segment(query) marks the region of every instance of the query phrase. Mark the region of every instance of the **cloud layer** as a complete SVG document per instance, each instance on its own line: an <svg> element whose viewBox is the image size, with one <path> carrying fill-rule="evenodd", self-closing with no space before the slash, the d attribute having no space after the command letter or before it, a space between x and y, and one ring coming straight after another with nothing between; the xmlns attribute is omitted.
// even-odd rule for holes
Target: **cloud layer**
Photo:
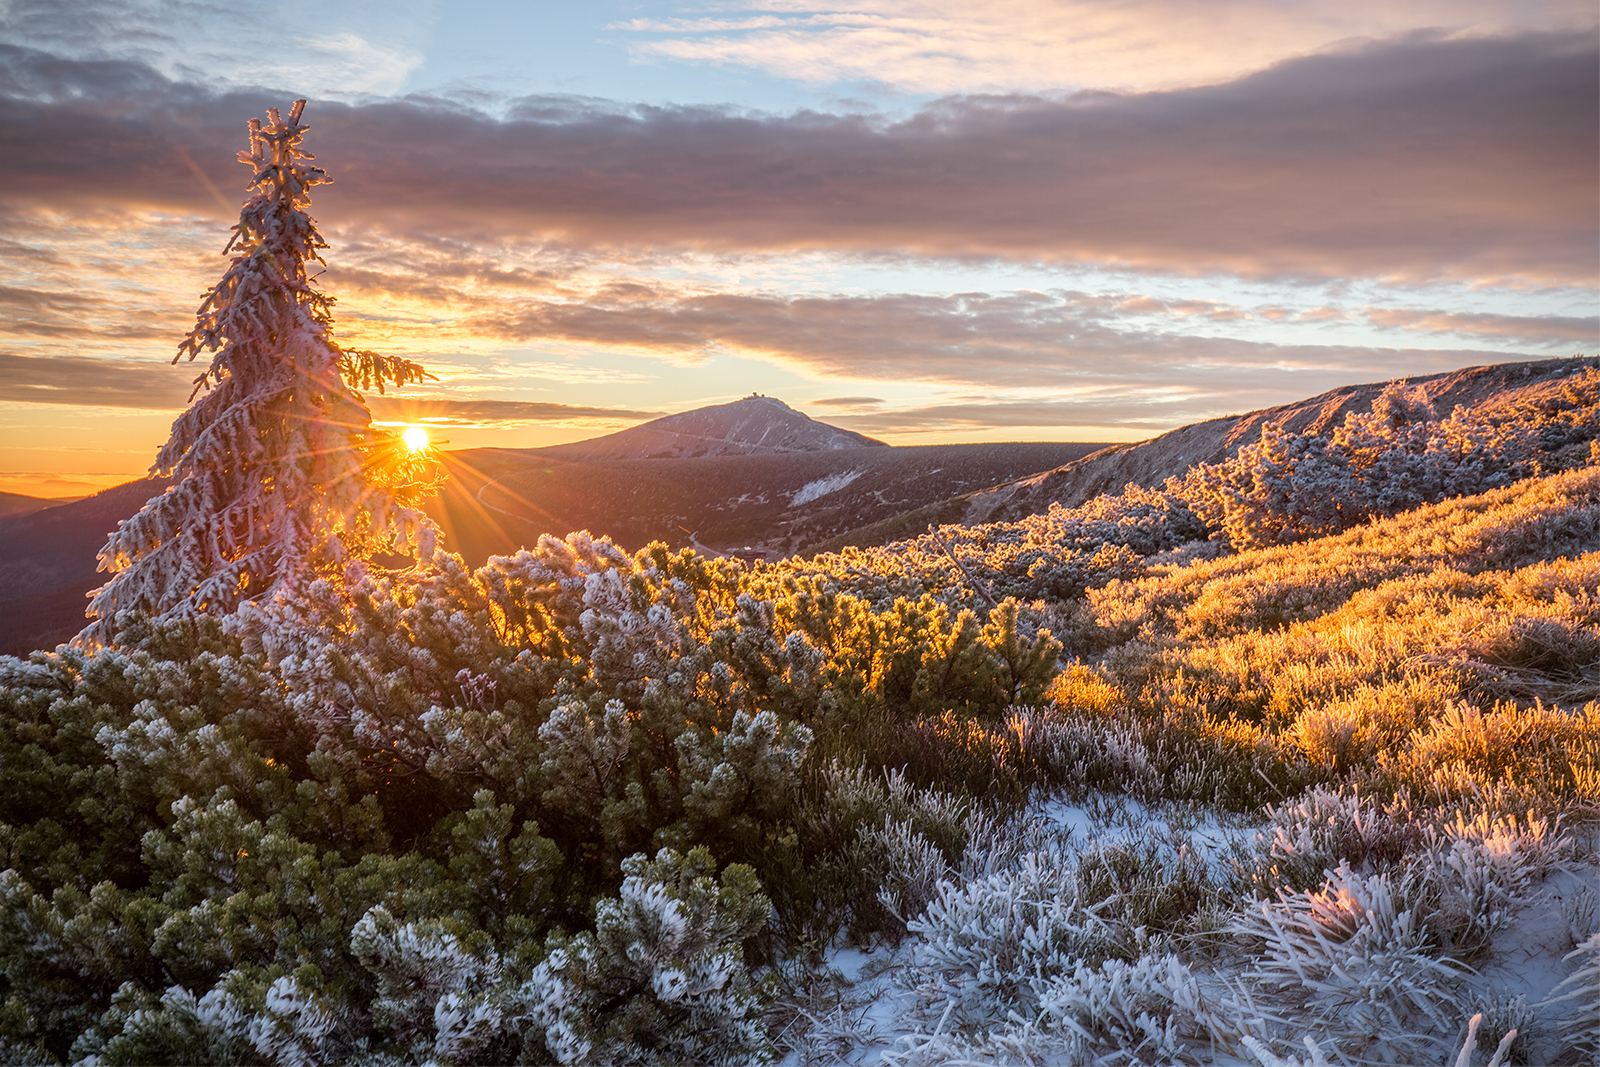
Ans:
<svg viewBox="0 0 1600 1067"><path fill-rule="evenodd" d="M1129 0L1113 4L1082 0L862 0L842 8L796 0L749 4L744 12L729 4L714 18L629 19L612 27L632 35L631 51L641 59L698 62L755 69L815 84L849 81L879 82L903 91L934 93L1082 87L1161 89L1224 81L1341 40L1390 37L1441 27L1480 33L1593 26L1594 8L1577 0L1365 0Z"/></svg>
<svg viewBox="0 0 1600 1067"><path fill-rule="evenodd" d="M587 406L548 402L382 397L368 396L367 401L375 420L390 424L409 424L422 423L445 426L505 426L536 422L585 422L600 421L608 424L623 425L660 417L668 413L663 411L640 411L621 408Z"/></svg>
<svg viewBox="0 0 1600 1067"><path fill-rule="evenodd" d="M414 46L420 25L418 0L385 0L386 19L366 19L358 34L348 11L338 12L327 5L312 19L270 0L245 4L197 0L8 0L0 6L0 39L70 60L132 60L146 64L169 77L215 85L296 85L320 95L395 93L424 58Z"/></svg>
<svg viewBox="0 0 1600 1067"><path fill-rule="evenodd" d="M195 372L154 361L137 362L67 356L45 357L0 353L0 380L5 382L4 400L13 402L162 410L179 410L187 405Z"/></svg>
<svg viewBox="0 0 1600 1067"><path fill-rule="evenodd" d="M380 421L517 429L519 445L608 428L774 384L733 375L771 373L790 399L875 436L1000 434L1008 427L1095 427L1128 435L1304 397L1344 383L1589 349L1600 342L1592 296L1600 279L1596 203L1600 177L1600 54L1592 33L1496 29L1497 0L1470 0L1489 28L1475 36L1428 31L1301 55L1231 80L1159 91L948 96L902 117L639 106L563 96L502 101L496 117L443 99L313 100L309 143L336 183L317 192L314 210L335 248L321 283L337 297L340 340L422 359L445 381L373 403ZM168 61L69 57L0 44L0 397L53 411L68 406L164 411L184 405L195 369L165 365L199 295L211 282L247 175L234 161L248 119L298 93L197 87ZM817 11L791 5L751 15L771 26L656 26L653 39L721 43L794 27ZM985 19L1051 17L1052 5L1020 0L986 9ZM937 44L952 9L925 0L921 33ZM876 0L869 14L910 32L900 0ZM1224 0L1213 12L1258 12L1280 0ZM1118 48L1139 45L1131 21L1104 28ZM1105 18L1170 7L1170 0L1133 0ZM1332 26L1332 6L1307 0L1298 5ZM1262 23L1262 48L1294 49ZM1558 26L1571 5L1540 8Z"/></svg>
<svg viewBox="0 0 1600 1067"><path fill-rule="evenodd" d="M1152 270L1350 278L1524 280L1591 287L1600 271L1594 208L1600 153L1599 57L1592 36L1549 33L1503 38L1415 38L1297 59L1224 85L1159 93L948 98L902 121L810 114L776 117L714 109L618 108L572 99L523 99L504 122L420 100L312 106L313 142L338 183L318 196L318 215L341 224L482 240L500 233L594 249L682 248L731 253L806 250L1125 264ZM258 93L217 95L169 81L138 64L66 62L9 47L0 50L1 184L15 199L214 213L216 200L178 154L182 148L225 194L241 184L227 163L241 143L242 118L284 101Z"/></svg>

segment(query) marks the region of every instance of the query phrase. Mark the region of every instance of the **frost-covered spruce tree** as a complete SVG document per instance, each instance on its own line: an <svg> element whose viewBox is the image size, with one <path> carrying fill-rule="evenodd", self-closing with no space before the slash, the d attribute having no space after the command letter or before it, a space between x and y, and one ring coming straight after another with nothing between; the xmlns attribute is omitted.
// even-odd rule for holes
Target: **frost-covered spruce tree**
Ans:
<svg viewBox="0 0 1600 1067"><path fill-rule="evenodd" d="M151 471L175 479L170 488L117 528L99 555L100 567L114 576L94 594L80 643L103 644L114 639L116 613L130 608L159 618L230 612L245 601L295 600L317 578L342 584L358 577L375 552L427 555L435 533L432 523L412 505L434 487L399 459L392 437L372 431L369 411L352 385L364 388L419 381L427 375L419 365L403 359L343 349L330 337L333 299L317 289L307 271L326 245L308 211L311 189L330 180L303 147L302 99L284 119L276 108L249 123L251 148L237 157L254 171L249 194L225 251L234 253L230 267L202 301L195 324L173 361L212 352L211 364L195 379L195 394L205 394L178 418Z"/></svg>

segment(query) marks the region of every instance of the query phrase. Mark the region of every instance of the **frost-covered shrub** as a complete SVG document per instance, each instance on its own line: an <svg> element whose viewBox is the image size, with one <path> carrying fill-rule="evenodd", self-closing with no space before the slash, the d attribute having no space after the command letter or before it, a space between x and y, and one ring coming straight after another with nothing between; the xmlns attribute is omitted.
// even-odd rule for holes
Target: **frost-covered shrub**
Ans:
<svg viewBox="0 0 1600 1067"><path fill-rule="evenodd" d="M865 766L847 768L834 761L811 768L802 801L795 811L795 857L787 873L775 872L763 882L773 897L792 894L778 910L784 922L796 922L787 932L791 940L812 939L826 943L842 932L855 944L866 944L880 938L898 942L905 934L905 920L919 912L936 882L960 868L975 833L986 833L995 823L977 802L958 793L919 786L898 770L869 771Z"/></svg>
<svg viewBox="0 0 1600 1067"><path fill-rule="evenodd" d="M701 848L682 856L664 848L652 861L640 855L628 858L620 896L597 903L595 931L551 942L549 956L513 996L546 1048L560 1063L739 1063L763 1061L772 1055L762 1018L773 991L752 981L744 963L740 943L764 925L770 905L748 868L732 864L715 880L711 855Z"/></svg>
<svg viewBox="0 0 1600 1067"><path fill-rule="evenodd" d="M1175 849L1163 842L1147 838L1126 842L1100 842L1079 852L1075 881L1082 904L1101 919L1115 924L1118 929L1132 932L1139 942L1156 937L1184 937L1196 916L1207 909L1217 891L1205 862L1186 848Z"/></svg>
<svg viewBox="0 0 1600 1067"><path fill-rule="evenodd" d="M1411 675L1401 679L1384 679L1375 684L1363 678L1347 689L1330 671L1302 671L1303 685L1293 684L1301 679L1281 676L1268 703L1269 712L1282 708L1285 714L1298 705L1300 709L1285 732L1285 741L1297 748L1307 761L1336 779L1356 775L1377 762L1380 755L1393 750L1459 691L1459 687L1437 676ZM1325 687L1334 689L1337 695L1317 692Z"/></svg>
<svg viewBox="0 0 1600 1067"><path fill-rule="evenodd" d="M1562 914L1567 926L1568 935L1574 947L1583 943L1591 936L1600 932L1600 902L1595 893L1586 886L1580 886L1562 900Z"/></svg>
<svg viewBox="0 0 1600 1067"><path fill-rule="evenodd" d="M1182 674L1146 688L1139 699L1150 715L1145 724L1145 745L1160 776L1163 793L1171 798L1218 805L1231 810L1248 810L1302 790L1310 777L1306 765L1277 743L1269 728L1241 717L1212 713L1203 690Z"/></svg>
<svg viewBox="0 0 1600 1067"><path fill-rule="evenodd" d="M1154 758L1132 722L1049 707L1014 707L998 729L991 730L990 751L998 774L1009 765L1015 768L1019 780L1027 785L1062 790L1076 797L1095 789L1111 789L1139 798L1153 799L1161 793L1162 782Z"/></svg>
<svg viewBox="0 0 1600 1067"><path fill-rule="evenodd" d="M1532 818L1520 821L1514 815L1494 818L1481 814L1471 821L1458 813L1454 822L1446 826L1443 838L1428 856L1427 879L1438 888L1437 910L1427 918L1446 950L1457 959L1470 960L1488 948L1492 940L1530 895L1532 888L1558 864L1564 844L1548 822Z"/></svg>
<svg viewBox="0 0 1600 1067"><path fill-rule="evenodd" d="M1168 486L1212 528L1221 530L1236 547L1281 543L1348 529L1378 515L1390 515L1448 498L1480 493L1536 472L1542 445L1553 451L1574 441L1593 439L1600 410L1600 369L1590 367L1555 394L1509 410L1460 408L1440 421L1422 391L1392 384L1374 402L1370 413L1351 413L1327 436L1291 433L1271 422L1262 426L1260 439L1221 464L1202 465Z"/></svg>
<svg viewBox="0 0 1600 1067"><path fill-rule="evenodd" d="M439 921L400 923L381 905L369 910L351 931L351 952L372 977L376 993L370 1007L373 1029L404 1062L471 1063L477 1052L496 1036L504 1018L496 996L501 976L500 962L493 952L473 951Z"/></svg>
<svg viewBox="0 0 1600 1067"><path fill-rule="evenodd" d="M111 1008L100 1018L97 1030L79 1041L72 1050L76 1062L110 1065L160 1062L213 1063L294 1062L295 1055L264 1058L251 1035L252 1016L222 984L198 998L180 986L172 986L157 1000L129 983L113 999ZM310 1052L321 1052L321 1042L308 1033ZM268 1040L268 1053L286 1051ZM326 1032L319 1019L316 1028Z"/></svg>
<svg viewBox="0 0 1600 1067"><path fill-rule="evenodd" d="M1053 503L1047 512L1011 522L943 528L913 543L912 551L933 552L929 539L941 540L972 577L999 596L1068 600L1080 596L1085 588L1144 573L1144 558L1205 537L1205 525L1184 500L1170 491L1150 490L1130 483L1117 495L1103 494L1072 510Z"/></svg>
<svg viewBox="0 0 1600 1067"><path fill-rule="evenodd" d="M1341 865L1363 875L1400 867L1428 841L1428 829L1404 801L1378 802L1373 796L1314 787L1292 804L1268 807L1269 827L1257 836L1257 860L1251 879L1258 892L1273 893L1277 888L1309 889L1322 885L1328 873Z"/></svg>
<svg viewBox="0 0 1600 1067"><path fill-rule="evenodd" d="M203 997L174 985L157 998L130 980L115 992L106 1011L74 1041L70 1058L88 1063L207 1062L289 1064L356 1062L378 1067L512 1061L626 1063L742 1063L764 1059L771 1052L761 1020L771 996L766 986L751 981L739 944L764 923L769 906L748 869L733 865L713 879L711 856L700 849L684 857L665 849L652 861L631 857L620 895L597 903L595 932L551 940L543 961L516 977L520 964L502 959L479 933L452 920L399 921L382 904L369 909L350 931L349 948L371 997L352 1010L350 974L330 983L321 968L306 964L290 975L254 969L227 971Z"/></svg>
<svg viewBox="0 0 1600 1067"><path fill-rule="evenodd" d="M1532 1050L1540 1039L1541 1023L1538 1015L1527 1002L1525 994L1492 991L1485 999L1482 1012L1473 1018L1478 1024L1474 1038L1471 1026L1464 1048L1475 1045L1477 1051L1497 1064L1521 1065L1530 1063Z"/></svg>
<svg viewBox="0 0 1600 1067"><path fill-rule="evenodd" d="M312 971L303 982L299 974L277 978L268 988L259 1009L250 1019L248 1033L257 1053L268 1063L302 1065L317 1064L340 1056L331 1049L335 1030L340 1029L336 1006L330 1004L315 988L317 975Z"/></svg>
<svg viewBox="0 0 1600 1067"><path fill-rule="evenodd" d="M1514 810L1547 810L1581 789L1584 750L1600 739L1600 701L1573 711L1540 705L1528 707L1501 700L1486 710L1463 703L1452 705L1411 735L1408 745L1387 762L1389 772L1420 795L1436 802L1451 802L1489 795L1498 796Z"/></svg>
<svg viewBox="0 0 1600 1067"><path fill-rule="evenodd" d="M1300 546L1284 545L1236 554L1128 582L1114 582L1086 593L1098 625L1115 630L1119 642L1144 631L1150 636L1168 634L1187 639L1212 638L1254 630L1271 631L1322 616L1345 605L1358 606L1357 595L1395 580L1424 576L1448 568L1459 578L1510 570L1594 551L1595 535L1600 529L1600 472L1583 469L1408 512Z"/></svg>
<svg viewBox="0 0 1600 1067"><path fill-rule="evenodd" d="M878 900L886 912L904 924L910 916L921 914L938 893L940 884L955 873L954 868L935 844L905 822L897 823L887 818L882 826L868 827L860 833L858 855L871 857L885 868L883 881L878 893Z"/></svg>
<svg viewBox="0 0 1600 1067"><path fill-rule="evenodd" d="M1241 1043L1262 1067L1332 1067L1320 1042L1308 1034L1302 1036L1300 1046L1307 1050L1307 1057L1303 1060L1295 1055L1278 1056L1263 1042L1252 1035L1243 1035ZM1446 1061L1454 1067L1470 1067L1474 1050L1484 1047L1483 1042L1492 1040L1493 1027L1483 1027L1483 1037L1478 1036L1485 1016L1480 1013L1473 1016L1468 1024L1465 1038L1459 1051ZM1484 1067L1498 1067L1514 1061L1506 1058L1518 1033L1513 1031L1504 1035ZM1287 1042L1291 1047L1295 1047L1293 1042Z"/></svg>

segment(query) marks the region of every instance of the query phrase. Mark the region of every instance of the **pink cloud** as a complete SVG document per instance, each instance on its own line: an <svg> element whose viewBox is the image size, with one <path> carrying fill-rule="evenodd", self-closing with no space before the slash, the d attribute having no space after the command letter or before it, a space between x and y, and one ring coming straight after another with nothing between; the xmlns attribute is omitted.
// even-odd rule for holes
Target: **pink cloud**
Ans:
<svg viewBox="0 0 1600 1067"><path fill-rule="evenodd" d="M1369 309L1366 318L1373 324L1382 327L1412 331L1514 339L1525 343L1552 344L1567 342L1588 346L1600 345L1600 317L1523 316L1483 313L1455 313L1435 310Z"/></svg>

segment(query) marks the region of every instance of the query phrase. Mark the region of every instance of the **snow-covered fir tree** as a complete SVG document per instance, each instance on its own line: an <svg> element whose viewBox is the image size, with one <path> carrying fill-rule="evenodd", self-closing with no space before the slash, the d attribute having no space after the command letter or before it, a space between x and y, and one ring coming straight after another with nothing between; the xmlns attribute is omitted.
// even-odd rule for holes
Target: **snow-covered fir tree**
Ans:
<svg viewBox="0 0 1600 1067"><path fill-rule="evenodd" d="M368 388L423 380L424 368L408 360L341 348L331 337L333 299L318 290L307 269L327 246L308 211L311 189L330 180L304 147L303 99L284 117L274 107L266 124L250 119L250 149L237 157L253 169L250 192L225 253L234 253L230 267L202 301L194 328L181 344L174 362L208 352L212 361L194 381L198 399L178 419L151 472L173 478L172 486L119 526L99 554L100 567L114 576L94 594L80 642L104 643L114 639L117 612L130 609L161 617L230 612L245 601L294 600L313 580L328 579L339 585L358 577L373 554L427 555L434 536L434 525L412 505L435 486L406 461L393 436L373 431L370 412L353 386Z"/></svg>

